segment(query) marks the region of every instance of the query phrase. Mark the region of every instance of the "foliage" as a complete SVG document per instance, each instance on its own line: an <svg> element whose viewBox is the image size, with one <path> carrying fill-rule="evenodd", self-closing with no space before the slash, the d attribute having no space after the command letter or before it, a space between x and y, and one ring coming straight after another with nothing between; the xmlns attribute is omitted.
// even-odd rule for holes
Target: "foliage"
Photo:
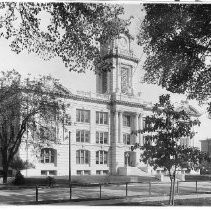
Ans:
<svg viewBox="0 0 211 210"><path fill-rule="evenodd" d="M34 165L31 163L27 161L23 161L19 156L15 157L14 157L10 165L11 168L17 170L15 171L19 171L25 169L34 168Z"/></svg>
<svg viewBox="0 0 211 210"><path fill-rule="evenodd" d="M49 187L53 187L54 184L56 184L56 181L54 177L49 176L47 177L46 178L46 182Z"/></svg>
<svg viewBox="0 0 211 210"><path fill-rule="evenodd" d="M155 104L153 108L153 113L151 116L147 116L145 122L145 128L140 131L135 131L138 132L145 133L145 144L141 147L138 143L131 149L139 148L143 151L141 155L141 160L151 166L155 169L159 167L167 171L170 177L172 184L175 184L175 179L176 171L184 166L186 163L189 169L193 169L197 167L206 157L206 155L196 148L190 147L180 144L180 140L183 138L187 138L191 139L194 135L192 128L194 126L200 125L200 123L197 119L193 119L184 111L177 111L174 106L170 102L170 95L162 95L159 99L159 103ZM170 189L174 191L174 188Z"/></svg>
<svg viewBox="0 0 211 210"><path fill-rule="evenodd" d="M14 185L23 185L25 183L25 179L23 175L22 175L20 171L18 171L15 176L15 178L13 182Z"/></svg>
<svg viewBox="0 0 211 210"><path fill-rule="evenodd" d="M67 68L70 70L82 72L86 69L91 69L95 70L93 64L97 65L98 69L97 70L107 70L111 66L100 56L100 43L103 43L119 35L119 33L126 31L126 27L129 23L129 20L121 20L118 16L124 13L123 7L115 5L87 3L42 3L10 2L2 2L0 5L0 12L3 16L0 16L0 36L5 38L11 40L11 49L17 53L19 53L25 49L30 53L35 53L45 59L50 59L56 56L60 57Z"/></svg>
<svg viewBox="0 0 211 210"><path fill-rule="evenodd" d="M144 49L147 54L147 58L144 67L146 71L145 77L145 81L149 83L158 84L161 86L174 93L188 93L189 98L201 101L208 98L211 94L210 83L211 75L209 58L211 51L211 15L211 5L207 4L145 4L144 6L146 14L140 28L139 39L139 44L144 45Z"/></svg>
<svg viewBox="0 0 211 210"><path fill-rule="evenodd" d="M6 178L8 168L18 151L22 142L35 148L39 148L45 146L49 146L53 143L58 143L59 141L57 130L58 125L63 122L66 108L65 100L60 97L66 97L68 93L64 91L58 81L50 76L45 76L38 78L22 78L20 74L13 70L14 71L1 72L0 81L0 136L2 163L5 180Z"/></svg>

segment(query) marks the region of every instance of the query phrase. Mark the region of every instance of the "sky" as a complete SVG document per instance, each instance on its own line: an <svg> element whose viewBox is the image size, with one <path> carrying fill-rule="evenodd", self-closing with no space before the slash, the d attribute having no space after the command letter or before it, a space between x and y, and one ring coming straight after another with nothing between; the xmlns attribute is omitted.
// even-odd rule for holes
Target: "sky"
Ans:
<svg viewBox="0 0 211 210"><path fill-rule="evenodd" d="M27 75L29 73L36 76L37 75L50 74L60 80L61 83L67 88L73 91L75 90L79 90L95 92L96 88L95 81L96 77L94 73L88 70L85 74L81 73L71 72L66 68L59 58L56 58L49 61L45 61L40 58L34 54L27 54L26 52L22 52L18 55L10 50L9 42L3 39L0 39L0 70L3 71L14 69L23 75ZM136 35L138 32L141 20L144 18L144 13L140 4L131 4L125 3L124 5L125 13L124 18L130 17L131 15L134 16L130 28L130 33L134 36L135 40L133 47L134 52L140 60L139 64L135 70L135 77L134 86L142 93L141 96L144 101L153 102L153 103L157 102L159 95L168 92L154 85L144 84L141 82L144 74L143 65L146 56L143 52L142 48L136 44ZM211 133L209 127L211 123L204 114L203 117L204 126L200 127L201 138L199 134L199 139L203 139L211 137ZM174 94L172 97L173 102L178 102L187 98L183 95ZM193 105L202 113L204 113L204 108L199 107L195 100L189 103Z"/></svg>

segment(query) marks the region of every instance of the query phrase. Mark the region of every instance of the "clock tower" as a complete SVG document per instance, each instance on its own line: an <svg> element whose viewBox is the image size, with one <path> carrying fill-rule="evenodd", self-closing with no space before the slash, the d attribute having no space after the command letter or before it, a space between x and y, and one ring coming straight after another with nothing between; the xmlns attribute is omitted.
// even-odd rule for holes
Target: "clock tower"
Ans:
<svg viewBox="0 0 211 210"><path fill-rule="evenodd" d="M113 66L112 70L104 73L100 75L97 75L97 92L100 93L106 93L110 94L114 93L128 95L133 95L133 78L134 70L136 67L138 63L138 59L134 56L131 45L133 40L133 37L129 34L121 34L119 37L101 46L101 52L103 56L111 62Z"/></svg>

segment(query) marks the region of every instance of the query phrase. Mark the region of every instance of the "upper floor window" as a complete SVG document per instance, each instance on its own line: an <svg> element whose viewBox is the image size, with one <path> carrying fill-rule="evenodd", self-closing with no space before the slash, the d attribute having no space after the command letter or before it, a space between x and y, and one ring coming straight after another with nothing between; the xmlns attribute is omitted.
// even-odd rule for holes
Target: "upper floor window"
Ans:
<svg viewBox="0 0 211 210"><path fill-rule="evenodd" d="M96 154L96 164L107 164L108 160L108 152L106 151L100 150L102 151L97 151Z"/></svg>
<svg viewBox="0 0 211 210"><path fill-rule="evenodd" d="M123 143L129 145L131 145L132 144L131 139L131 135L126 133L124 133L123 136Z"/></svg>
<svg viewBox="0 0 211 210"><path fill-rule="evenodd" d="M108 113L106 112L96 112L96 123L99 124L108 124Z"/></svg>
<svg viewBox="0 0 211 210"><path fill-rule="evenodd" d="M90 131L84 130L77 130L76 133L76 142L90 142Z"/></svg>
<svg viewBox="0 0 211 210"><path fill-rule="evenodd" d="M130 127L131 127L131 116L127 115L123 115L123 126Z"/></svg>
<svg viewBox="0 0 211 210"><path fill-rule="evenodd" d="M41 150L41 163L54 163L55 161L55 150L51 148L44 148L42 149Z"/></svg>
<svg viewBox="0 0 211 210"><path fill-rule="evenodd" d="M76 121L79 122L84 122L89 123L90 121L90 111L88 110L77 109L76 112Z"/></svg>
<svg viewBox="0 0 211 210"><path fill-rule="evenodd" d="M76 164L89 164L90 160L90 151L86 150L77 150L76 153Z"/></svg>
<svg viewBox="0 0 211 210"><path fill-rule="evenodd" d="M96 132L96 143L97 143L100 144L98 143L103 144L108 144L108 132Z"/></svg>

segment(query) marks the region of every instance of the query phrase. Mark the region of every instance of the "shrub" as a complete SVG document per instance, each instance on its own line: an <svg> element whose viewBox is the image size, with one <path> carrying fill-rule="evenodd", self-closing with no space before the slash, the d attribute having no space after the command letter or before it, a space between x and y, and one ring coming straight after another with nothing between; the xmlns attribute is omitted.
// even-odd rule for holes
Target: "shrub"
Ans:
<svg viewBox="0 0 211 210"><path fill-rule="evenodd" d="M49 176L46 178L47 185L50 187L54 187L53 186L56 182L54 178Z"/></svg>
<svg viewBox="0 0 211 210"><path fill-rule="evenodd" d="M23 185L25 183L25 179L23 175L22 175L20 171L18 171L15 176L15 178L13 182L14 185Z"/></svg>

